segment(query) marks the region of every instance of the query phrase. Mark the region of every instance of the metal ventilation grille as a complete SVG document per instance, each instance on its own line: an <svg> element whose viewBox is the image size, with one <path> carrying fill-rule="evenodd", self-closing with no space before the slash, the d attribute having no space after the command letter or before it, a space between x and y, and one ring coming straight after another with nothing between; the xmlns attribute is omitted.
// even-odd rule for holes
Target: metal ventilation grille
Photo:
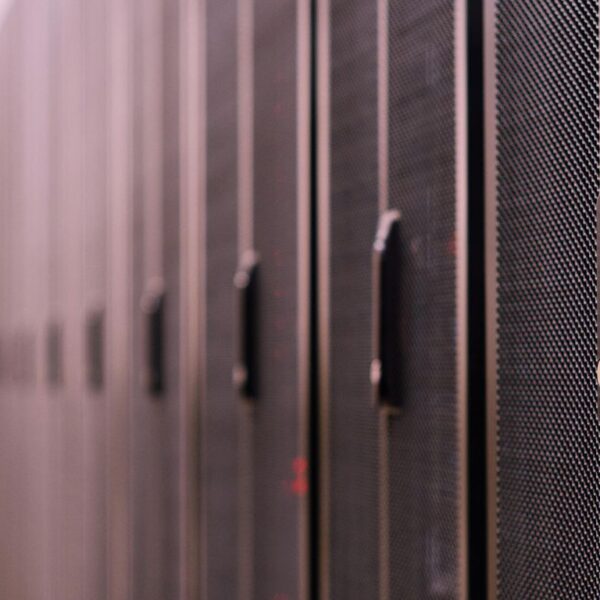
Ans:
<svg viewBox="0 0 600 600"><path fill-rule="evenodd" d="M599 149L599 8L597 1L498 2L496 7L497 123L497 391L497 578L498 598L597 598L600 592L600 451L595 374L597 341L597 216Z"/></svg>
<svg viewBox="0 0 600 600"><path fill-rule="evenodd" d="M458 438L456 283L455 111L454 0L393 0L389 7L389 205L402 213L403 266L400 274L404 317L403 406L401 414L390 420L387 435L389 462L390 593L393 599L454 598L458 596L458 530L459 467Z"/></svg>
<svg viewBox="0 0 600 600"><path fill-rule="evenodd" d="M207 600L238 599L238 439L238 398L233 389L231 379L234 348L233 298L232 279L237 266L237 75L237 47L235 43L224 44L223 39L235 40L237 29L236 2L209 0L206 7L207 33L207 151L206 266L206 393L203 409L203 476L202 485L205 516L203 533L205 552L202 566Z"/></svg>
<svg viewBox="0 0 600 600"><path fill-rule="evenodd" d="M277 0L256 0L254 10L254 246L260 257L258 303L258 396L254 411L244 414L253 424L253 490L254 546L243 550L252 554L254 562L254 599L297 598L299 586L299 524L301 503L300 490L294 486L296 461L299 450L299 397L297 359L298 322L297 289L298 272L297 209L297 85L297 3Z"/></svg>
<svg viewBox="0 0 600 600"><path fill-rule="evenodd" d="M328 460L331 476L328 487L329 543L329 572L323 575L329 579L330 598L349 600L375 597L378 587L378 415L372 404L368 371L371 355L371 249L378 216L377 139L377 4L375 0L364 1L332 0L330 17L331 53L330 150L331 154L330 235L330 259L330 382L328 447L324 451L324 460Z"/></svg>

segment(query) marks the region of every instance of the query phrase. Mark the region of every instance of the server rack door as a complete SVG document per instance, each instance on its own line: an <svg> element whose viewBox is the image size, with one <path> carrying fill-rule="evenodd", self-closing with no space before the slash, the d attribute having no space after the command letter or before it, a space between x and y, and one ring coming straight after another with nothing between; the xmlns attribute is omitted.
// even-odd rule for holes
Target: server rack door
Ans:
<svg viewBox="0 0 600 600"><path fill-rule="evenodd" d="M3 70L3 84L7 90L2 94L3 114L2 119L3 149L2 160L5 167L3 171L2 194L7 224L7 255L6 276L7 292L5 298L5 336L10 349L8 356L7 383L2 404L3 452L4 501L6 505L2 512L7 516L2 520L3 536L3 548L2 591L8 595L22 595L28 592L22 575L27 569L28 556L26 523L27 519L26 508L29 477L27 460L29 431L27 416L29 398L19 377L19 367L15 349L26 317L19 301L24 290L22 269L26 247L22 236L26 229L26 211L22 201L23 180L19 160L23 149L22 128L19 119L22 113L23 87L23 11L16 7L8 12L2 36Z"/></svg>
<svg viewBox="0 0 600 600"><path fill-rule="evenodd" d="M325 597L434 598L464 598L466 594L466 519L465 276L466 242L465 219L465 11L464 2L413 2L397 0L353 4L333 1L322 4L319 19L319 115L322 126L319 150L321 364L323 491L321 511L323 535L323 593Z"/></svg>
<svg viewBox="0 0 600 600"><path fill-rule="evenodd" d="M207 555L203 547L204 483L202 473L204 454L201 444L204 438L202 404L205 381L205 315L207 309L205 299L205 244L206 148L205 140L206 114L205 74L206 68L206 3L184 0L180 6L181 65L179 134L180 154L180 257L179 276L181 281L179 295L181 331L179 339L180 351L179 359L181 376L179 388L181 402L180 411L181 484L180 489L180 536L182 584L182 594L187 598L207 597L205 582ZM227 538L224 523L223 540ZM217 552L217 547L211 546L211 551Z"/></svg>
<svg viewBox="0 0 600 600"><path fill-rule="evenodd" d="M56 229L61 287L57 291L62 319L62 383L59 396L61 433L58 443L64 533L63 560L59 567L63 599L80 599L84 593L84 474L84 458L81 450L84 446L84 371L83 282L84 264L83 228L85 184L84 179L85 133L85 86L84 19L83 4L77 0L60 0L57 17L61 20L59 42L60 81L59 130L58 134L61 138L58 192L60 196Z"/></svg>
<svg viewBox="0 0 600 600"><path fill-rule="evenodd" d="M439 598L465 598L466 585L466 257L466 3L462 0L427 1L391 0L387 12L387 120L383 134L387 136L386 189L380 198L383 207L394 208L401 212L400 233L401 264L399 273L402 347L401 378L402 411L382 429L386 468L383 473L388 494L387 517L390 597Z"/></svg>
<svg viewBox="0 0 600 600"><path fill-rule="evenodd" d="M235 336L233 278L238 260L238 104L238 1L207 0L205 13L206 55L206 194L204 213L205 228L203 244L204 272L204 324L205 340L202 351L204 369L202 403L202 496L203 500L202 531L202 588L206 599L240 598L239 573L239 510L240 502L238 430L240 426L240 401L232 385L232 368L235 356Z"/></svg>
<svg viewBox="0 0 600 600"><path fill-rule="evenodd" d="M600 487L597 364L598 357L597 228L599 141L599 3L595 1L529 3L486 2L486 173L488 290L488 388L489 440L490 598L542 597L547 598L590 598L599 595L599 491Z"/></svg>
<svg viewBox="0 0 600 600"><path fill-rule="evenodd" d="M308 318L309 300L308 278L309 160L309 66L310 58L309 3L304 0L283 3L271 0L257 0L238 15L242 29L240 37L240 98L244 98L240 136L241 150L239 214L240 224L239 250L241 267L248 267L248 258L257 258L254 316L256 351L246 354L256 361L238 372L254 378L254 384L243 391L251 398L241 399L241 558L243 598L307 598L307 552L308 466L307 453Z"/></svg>
<svg viewBox="0 0 600 600"><path fill-rule="evenodd" d="M4 398L9 398L10 391L9 360L7 348L9 344L8 326L10 321L10 314L9 309L11 284L9 271L10 243L10 227L9 218L10 214L8 176L9 171L7 158L9 154L8 116L8 95L9 85L8 54L9 42L8 29L5 29L0 37L0 75L1 79L0 92L0 170L1 182L0 186L1 202L0 226L2 235L0 239L0 254L2 278L2 286L0 286L0 303L2 323L2 394ZM9 528L8 511L4 510L0 515L0 524L4 533L2 547L3 554L7 553L7 549L12 541ZM0 569L0 590L5 595L11 592L11 586L10 573L4 560ZM1 436L0 441L0 448L3 456L8 456L9 444L9 436ZM8 481L10 463L3 460L1 464L1 474L3 481ZM9 422L10 413L6 403L2 403L0 410L3 423ZM8 506L11 501L7 495L5 501Z"/></svg>
<svg viewBox="0 0 600 600"><path fill-rule="evenodd" d="M11 129L9 124L18 116L18 100L17 93L19 77L14 68L18 65L18 55L20 19L19 11L13 10L10 15L8 39L11 46L8 50L9 61L8 70L11 87L8 96L8 145L6 159L10 169L7 174L7 183L8 219L11 229L9 236L10 243L9 257L10 263L8 268L11 291L8 307L8 337L10 345L14 344L15 322L18 316L19 274L20 258L19 254L22 248L19 242L18 221L19 206L16 201L18 190L16 155L18 146L18 128ZM8 411L9 427L13 433L8 436L9 443L8 454L11 460L7 474L12 484L10 501L15 512L19 513L19 478L20 474L19 443L14 432L19 420L19 408L17 404L19 393L16 379L14 354L10 355L10 372L9 395L11 406ZM23 558L24 550L18 527L8 527L10 544L16 548L17 563ZM9 573L9 584L13 593L19 593L22 587L18 575Z"/></svg>
<svg viewBox="0 0 600 600"><path fill-rule="evenodd" d="M11 32L10 36L13 46L10 51L11 89L9 96L10 118L16 125L9 130L10 143L8 160L12 171L8 174L9 189L10 221L12 230L11 239L11 257L10 274L12 293L11 292L9 335L11 347L15 345L21 314L19 300L22 282L21 277L23 245L21 237L22 231L22 208L18 200L20 193L20 185L18 157L21 142L19 125L20 105L21 66L19 49L23 23L21 11L16 9L12 14ZM23 417L22 408L18 404L23 398L17 375L17 363L15 353L11 351L11 394L12 406L10 411L11 445L9 452L11 463L9 474L11 482L11 498L18 523L22 516L20 504L23 499L22 492L24 464L22 458L24 447L22 440L17 438L16 431ZM23 590L23 584L18 574L19 565L25 557L24 537L18 525L12 527L12 543L16 551L17 573L11 574L13 593L18 593Z"/></svg>
<svg viewBox="0 0 600 600"><path fill-rule="evenodd" d="M0 277L2 277L2 284L0 290L0 388L4 396L8 391L8 360L6 349L8 344L7 337L7 330L8 318L7 311L9 290L8 267L9 239L7 187L5 173L7 168L5 157L7 153L6 114L7 104L6 95L8 76L7 77L6 33L0 36L0 77L1 81L0 92L1 101L0 106L0 143L0 176L2 183L0 187ZM5 527L4 515L0 515L0 522L3 528ZM1 462L3 478L7 466ZM5 449L2 439L0 440L1 450ZM2 571L2 582L6 580Z"/></svg>
<svg viewBox="0 0 600 600"><path fill-rule="evenodd" d="M15 11L12 63L13 72L11 93L13 126L10 133L12 139L10 160L12 169L10 177L11 184L12 226L14 230L12 264L13 271L12 282L12 295L13 305L11 311L10 333L12 360L13 400L12 418L13 462L11 470L14 478L11 494L15 503L15 517L14 526L17 573L15 579L16 586L15 593L24 592L28 587L20 573L25 571L30 558L28 554L28 532L22 527L34 515L27 512L27 497L30 490L28 455L31 449L31 439L30 422L28 418L32 402L31 390L22 377L21 365L23 332L27 325L26 279L28 244L25 237L27 233L27 203L24 198L23 155L25 147L24 143L23 110L25 77L23 40L25 33L25 15L22 7ZM17 438L17 431L21 432Z"/></svg>
<svg viewBox="0 0 600 600"><path fill-rule="evenodd" d="M52 149L49 155L50 172L48 210L48 269L47 273L48 305L47 319L42 334L44 371L48 403L48 501L49 505L48 516L49 549L48 564L50 593L58 597L63 594L59 569L64 560L64 522L61 510L64 504L61 492L63 488L59 457L59 445L62 438L62 409L61 402L64 379L63 367L64 313L61 303L61 292L64 288L63 273L60 267L60 255L59 242L62 236L61 224L63 215L61 199L60 176L63 142L59 108L62 98L60 86L64 74L59 60L60 48L61 20L49 18L49 71L50 75L49 112L49 143Z"/></svg>
<svg viewBox="0 0 600 600"><path fill-rule="evenodd" d="M377 596L379 573L378 456L379 416L372 404L368 370L371 348L371 250L378 217L378 188L377 1L359 2L329 0L321 3L318 15L318 78L319 167L319 286L321 441L321 558L322 562L321 587L323 598L359 599Z"/></svg>
<svg viewBox="0 0 600 600"><path fill-rule="evenodd" d="M10 246L9 203L8 197L9 193L7 175L9 171L7 161L9 149L8 122L8 92L9 88L8 51L10 41L6 28L0 36L0 76L1 80L0 91L0 179L0 234L0 253L2 284L0 288L0 296L2 347L2 371L1 388L3 397L8 399L10 391L9 383L8 336L10 290L9 264ZM3 554L7 552L7 548L11 541L8 526L8 511L3 511L0 515L0 525L4 533L2 547ZM6 595L10 591L10 579L8 570L4 561L0 569L0 590ZM9 447L7 436L1 436L0 441L0 448L3 456L7 456ZM3 460L1 464L1 476L4 481L8 481L8 473L9 463ZM0 406L2 422L6 423L10 414L5 402ZM9 502L8 496L5 501Z"/></svg>
<svg viewBox="0 0 600 600"><path fill-rule="evenodd" d="M107 122L108 132L107 189L107 250L106 345L105 399L107 403L107 468L108 504L107 577L108 597L115 600L130 599L132 552L132 513L135 509L132 501L131 454L131 415L134 374L132 353L133 325L131 299L133 295L132 251L133 247L133 127L132 34L133 2L129 0L111 0L107 4L108 61L107 68Z"/></svg>
<svg viewBox="0 0 600 600"><path fill-rule="evenodd" d="M84 506L84 594L86 598L100 600L107 597L106 577L107 569L107 501L106 470L107 410L105 390L105 355L107 282L106 239L107 205L106 166L107 156L107 87L106 68L107 48L106 44L107 24L106 3L102 0L83 3L83 43L82 52L86 63L84 88L85 100L83 185L81 230L83 235L84 289L80 328L83 336L83 350L82 355L84 439L83 453L85 474L83 496Z"/></svg>
<svg viewBox="0 0 600 600"><path fill-rule="evenodd" d="M23 494L20 501L19 529L26 541L26 552L19 573L25 591L6 596L42 597L48 588L48 568L47 459L48 455L47 434L48 399L45 392L46 384L43 369L43 335L47 318L47 267L49 155L48 124L49 64L48 51L48 7L32 2L23 2L19 5L21 24L21 39L19 47L21 81L19 102L21 113L19 117L22 145L18 158L18 170L21 189L19 199L23 212L22 228L18 236L22 246L20 271L21 283L17 298L23 315L18 334L11 347L15 356L20 400L17 404L25 413L16 433L25 444L20 486Z"/></svg>
<svg viewBox="0 0 600 600"><path fill-rule="evenodd" d="M132 453L133 525L132 588L134 598L157 599L176 597L179 592L179 533L178 498L179 489L178 314L179 306L178 283L179 242L178 159L178 2L148 1L135 2L134 26L134 222L133 295L132 318L134 322L134 392L132 412Z"/></svg>
<svg viewBox="0 0 600 600"><path fill-rule="evenodd" d="M59 19L49 19L48 63L50 82L48 102L49 106L49 167L50 171L49 182L47 236L48 267L46 280L47 292L47 319L41 332L43 374L48 405L48 459L47 463L48 527L48 560L49 588L52 594L62 595L60 566L64 563L65 527L62 509L64 505L62 473L60 462L60 441L63 437L62 424L63 411L62 402L63 370L64 312L61 302L61 291L64 287L63 274L60 263L60 226L62 215L61 173L63 141L59 107L62 97L61 86L64 70L60 62L60 38L62 25Z"/></svg>
<svg viewBox="0 0 600 600"><path fill-rule="evenodd" d="M164 325L166 334L165 347L165 399L167 404L166 421L167 425L166 450L170 465L166 474L169 512L167 546L175 549L167 554L169 560L167 596L174 596L181 591L183 584L180 580L182 555L180 549L180 492L181 488L180 423L180 334L183 323L180 317L180 118L180 2L162 2L162 35L164 42L161 58L162 70L162 91L160 123L162 129L163 151L163 172L161 189L162 199L160 216L162 221L162 269L166 295L165 300Z"/></svg>
<svg viewBox="0 0 600 600"><path fill-rule="evenodd" d="M12 263L16 256L15 248L13 194L13 176L10 169L14 152L14 135L11 135L10 123L12 119L14 101L12 97L14 93L14 77L10 77L14 66L11 61L14 57L10 47L15 45L14 31L17 18L13 9L7 16L6 27L2 39L4 83L8 84L2 96L3 116L3 170L2 189L5 212L4 217L7 224L5 248L6 260L5 276L7 285L5 295L4 313L5 317L5 334L7 343L11 344L15 281ZM3 423L8 423L8 432L10 432L15 419L14 385L11 356L7 352L7 380L4 393L9 403L3 406ZM11 483L10 490L17 489L13 467L15 461L14 450L14 438L9 434L3 440L4 456L9 457L9 462L3 463L3 476ZM8 569L2 568L4 593L18 593L18 579ZM6 537L6 543L9 547L14 545L18 552L18 539L6 516L2 522ZM8 506L14 511L17 507L17 499L11 493L6 500ZM2 511L8 516L8 511Z"/></svg>

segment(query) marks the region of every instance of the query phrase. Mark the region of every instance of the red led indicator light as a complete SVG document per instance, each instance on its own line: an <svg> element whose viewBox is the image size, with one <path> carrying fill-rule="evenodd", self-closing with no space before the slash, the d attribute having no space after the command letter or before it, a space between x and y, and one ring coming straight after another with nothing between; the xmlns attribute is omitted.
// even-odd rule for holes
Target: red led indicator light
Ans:
<svg viewBox="0 0 600 600"><path fill-rule="evenodd" d="M297 496L303 496L307 494L308 490L308 462L306 458L302 457L296 457L292 463L292 467L295 477L290 486L291 492Z"/></svg>

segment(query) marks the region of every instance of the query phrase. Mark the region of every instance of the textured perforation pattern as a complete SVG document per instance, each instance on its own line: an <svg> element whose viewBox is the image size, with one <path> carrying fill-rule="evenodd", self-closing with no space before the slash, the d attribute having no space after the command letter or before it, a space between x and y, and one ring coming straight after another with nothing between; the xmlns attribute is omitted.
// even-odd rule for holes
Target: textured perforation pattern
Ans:
<svg viewBox="0 0 600 600"><path fill-rule="evenodd" d="M374 597L378 584L378 415L372 404L368 372L371 348L371 250L378 214L377 153L377 4L375 0L362 1L332 0L331 5L331 97L330 120L331 126L330 267L330 396L329 407L330 429L327 453L331 475L329 487L330 548L330 579L331 597L350 600Z"/></svg>
<svg viewBox="0 0 600 600"><path fill-rule="evenodd" d="M458 594L458 503L460 478L458 456L458 408L456 366L456 266L455 127L454 2L450 0L394 0L389 7L389 98L390 206L401 210L402 263L399 275L402 283L402 318L405 348L403 360L403 408L401 414L390 421L388 431L382 432L388 444L390 493L390 585L392 598L456 598Z"/></svg>
<svg viewBox="0 0 600 600"><path fill-rule="evenodd" d="M223 39L235 40L237 29L236 1L208 0L207 5L207 152L206 263L206 394L203 410L203 433L204 465L202 482L205 512L205 547L209 550L203 558L204 579L206 583L206 597L210 600L225 598L238 598L238 438L238 398L233 389L231 379L234 349L234 315L232 279L237 265L237 82L237 45L233 43L224 44Z"/></svg>
<svg viewBox="0 0 600 600"><path fill-rule="evenodd" d="M254 10L254 246L260 257L258 334L258 394L255 410L245 415L253 424L253 460L254 546L250 549L254 562L254 597L258 600L276 598L294 598L298 597L300 554L299 522L301 507L305 497L293 486L296 476L294 469L299 452L299 381L297 365L298 314L297 299L298 248L297 231L297 83L297 3L274 0L256 0Z"/></svg>
<svg viewBox="0 0 600 600"><path fill-rule="evenodd" d="M597 0L527 2L497 2L495 37L497 69L497 367L497 565L499 598L597 598L600 592L600 472L598 460L600 443L597 415L597 389L594 376L597 347L597 216L599 144L599 8Z"/></svg>

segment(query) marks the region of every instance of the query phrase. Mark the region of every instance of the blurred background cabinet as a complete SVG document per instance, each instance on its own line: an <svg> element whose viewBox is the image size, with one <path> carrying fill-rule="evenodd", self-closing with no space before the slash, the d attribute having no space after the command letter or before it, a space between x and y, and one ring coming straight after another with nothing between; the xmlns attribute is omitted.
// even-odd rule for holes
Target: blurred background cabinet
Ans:
<svg viewBox="0 0 600 600"><path fill-rule="evenodd" d="M0 0L0 599L172 600L452 599L489 598L594 598L598 596L597 256L599 31L598 1L366 0Z"/></svg>
<svg viewBox="0 0 600 600"><path fill-rule="evenodd" d="M133 2L132 41L133 161L133 206L132 287L130 320L133 328L133 355L131 423L131 483L132 487L131 592L134 598L160 599L179 597L181 583L180 579L179 512L180 474L179 417L180 402L179 341L180 330L179 313L180 284L179 187L179 2L145 1Z"/></svg>

